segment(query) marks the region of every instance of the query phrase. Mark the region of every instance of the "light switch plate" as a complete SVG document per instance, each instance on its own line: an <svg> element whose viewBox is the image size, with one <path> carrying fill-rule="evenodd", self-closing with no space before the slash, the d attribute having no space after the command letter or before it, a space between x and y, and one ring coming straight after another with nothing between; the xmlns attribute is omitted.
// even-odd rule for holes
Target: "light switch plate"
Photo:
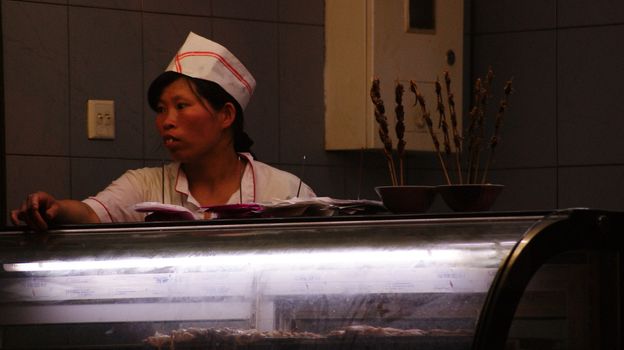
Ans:
<svg viewBox="0 0 624 350"><path fill-rule="evenodd" d="M88 139L100 139L111 140L115 138L115 121L114 100L88 100L87 109L87 123Z"/></svg>

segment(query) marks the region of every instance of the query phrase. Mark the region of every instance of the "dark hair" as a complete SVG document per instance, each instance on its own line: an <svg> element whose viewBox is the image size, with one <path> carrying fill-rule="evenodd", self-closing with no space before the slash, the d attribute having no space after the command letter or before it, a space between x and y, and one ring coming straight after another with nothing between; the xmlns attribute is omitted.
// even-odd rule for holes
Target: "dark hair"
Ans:
<svg viewBox="0 0 624 350"><path fill-rule="evenodd" d="M235 119L232 125L234 145L235 152L251 152L250 148L253 144L253 141L244 130L244 118L243 111L237 100L233 97L218 84L214 82L202 79L195 78L179 73L171 71L167 71L158 76L149 86L147 96L150 107L155 111L157 111L158 104L162 93L165 88L178 79L182 78L192 84L192 91L198 95L198 99L203 98L209 102L214 109L219 110L228 102L232 103L235 107L236 113Z"/></svg>

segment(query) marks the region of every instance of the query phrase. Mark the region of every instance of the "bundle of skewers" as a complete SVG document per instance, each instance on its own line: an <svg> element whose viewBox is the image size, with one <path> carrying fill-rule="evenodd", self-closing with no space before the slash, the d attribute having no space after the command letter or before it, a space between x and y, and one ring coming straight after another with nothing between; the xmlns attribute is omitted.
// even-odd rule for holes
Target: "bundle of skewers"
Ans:
<svg viewBox="0 0 624 350"><path fill-rule="evenodd" d="M509 97L513 91L511 78L505 83L502 96L493 120L494 124L492 133L487 144L485 138L488 101L492 96L493 71L491 67L484 78L477 78L474 87L474 102L469 114L469 124L462 137L458 124L454 96L451 90L451 79L448 72L444 72L444 91L439 79L435 82L436 110L438 117L437 127L434 122L425 100L414 81L410 81L410 90L415 96L414 106L419 106L423 120L433 144L436 154L441 166L446 184L451 185L454 178L456 184L487 184L488 173L500 140L501 126L509 104ZM404 88L400 81L395 84L395 102L397 149L399 165L398 177L393 154L393 147L383 101L381 97L379 79L374 79L370 90L371 99L375 107L375 118L379 128L379 136L384 146L383 150L387 161L393 186L404 185L404 168L405 148L404 133L405 129L404 118L404 110L402 99ZM451 176L449 163L455 168L455 174ZM487 152L487 156L483 157L483 152ZM437 138L441 136L442 142Z"/></svg>
<svg viewBox="0 0 624 350"><path fill-rule="evenodd" d="M404 175L405 148L404 133L405 129L404 120L404 108L402 102L402 97L404 92L404 88L402 84L397 82L395 90L395 99L396 105L395 109L396 119L395 132L398 139L397 144L397 150L399 166L398 177L393 154L393 145L389 130L388 120L385 114L385 108L384 103L381 97L380 88L380 83L379 79L374 79L372 85L370 92L371 99L375 107L374 112L376 121L379 127L378 132L380 138L383 145L383 149L387 162L392 184L393 186L404 185L405 180Z"/></svg>

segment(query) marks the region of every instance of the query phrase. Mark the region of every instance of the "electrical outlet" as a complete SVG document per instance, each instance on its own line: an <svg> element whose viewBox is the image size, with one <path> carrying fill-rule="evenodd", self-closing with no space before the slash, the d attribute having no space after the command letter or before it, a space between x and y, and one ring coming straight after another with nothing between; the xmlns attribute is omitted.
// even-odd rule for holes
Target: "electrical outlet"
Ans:
<svg viewBox="0 0 624 350"><path fill-rule="evenodd" d="M114 100L88 100L87 109L87 123L88 139L104 139L111 140L115 138L115 123Z"/></svg>

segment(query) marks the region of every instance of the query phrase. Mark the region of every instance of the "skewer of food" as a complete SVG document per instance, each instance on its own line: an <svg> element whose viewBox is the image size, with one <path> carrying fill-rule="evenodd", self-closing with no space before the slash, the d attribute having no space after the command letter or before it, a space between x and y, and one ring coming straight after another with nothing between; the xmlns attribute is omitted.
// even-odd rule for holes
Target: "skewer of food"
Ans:
<svg viewBox="0 0 624 350"><path fill-rule="evenodd" d="M415 104L419 105L421 109L425 123L431 137L445 177L446 183L450 185L451 183L448 173L446 165L441 153L440 144L435 133L433 129L433 123L431 119L430 114L427 109L425 101L423 97L418 90L415 82L410 80L410 89L414 94L416 98Z"/></svg>
<svg viewBox="0 0 624 350"><path fill-rule="evenodd" d="M435 89L437 100L437 109L439 116L438 128L442 129L444 152L448 158L452 152L451 148L449 132L448 128L448 124L446 120L446 115L445 108L442 97L441 89L441 85L437 79L435 85Z"/></svg>
<svg viewBox="0 0 624 350"><path fill-rule="evenodd" d="M398 139L397 144L397 151L399 162L400 185L403 186L405 183L404 174L405 170L404 169L405 147L406 143L404 139L405 126L404 121L404 108L402 104L402 97L404 92L404 88L401 83L397 82L395 90L395 100L396 104L395 111L397 121L396 122L395 131Z"/></svg>
<svg viewBox="0 0 624 350"><path fill-rule="evenodd" d="M449 109L450 118L451 122L451 126L453 137L453 141L455 148L455 155L456 165L457 171L458 181L461 185L463 183L462 168L461 164L462 146L462 139L459 133L458 129L458 125L456 112L455 105L454 96L451 90L451 80L450 75L447 70L444 74L445 84L447 95L447 101Z"/></svg>
<svg viewBox="0 0 624 350"><path fill-rule="evenodd" d="M381 98L380 87L380 83L379 79L374 79L370 91L370 96L375 108L374 112L376 121L379 127L378 133L382 142L384 147L383 149L388 164L392 185L396 187L398 185L395 169L394 161L392 155L392 142L390 138L387 118L385 115L385 108L383 100Z"/></svg>
<svg viewBox="0 0 624 350"><path fill-rule="evenodd" d="M487 111L488 100L490 96L490 90L494 76L494 73L491 67L490 67L482 84L479 92L479 102L477 106L477 123L475 133L475 142L473 150L473 158L472 162L473 166L473 171L470 180L471 183L477 183L478 179L479 167L481 163L480 157L485 137L485 128L484 128Z"/></svg>
<svg viewBox="0 0 624 350"><path fill-rule="evenodd" d="M481 183L485 184L487 179L487 174L490 166L494 157L495 151L497 146L499 142L500 132L504 115L508 107L508 103L509 97L512 92L512 81L510 78L507 82L503 90L504 94L499 103L499 108L496 115L495 120L495 127L492 136L490 140L490 150L483 174L482 178Z"/></svg>

